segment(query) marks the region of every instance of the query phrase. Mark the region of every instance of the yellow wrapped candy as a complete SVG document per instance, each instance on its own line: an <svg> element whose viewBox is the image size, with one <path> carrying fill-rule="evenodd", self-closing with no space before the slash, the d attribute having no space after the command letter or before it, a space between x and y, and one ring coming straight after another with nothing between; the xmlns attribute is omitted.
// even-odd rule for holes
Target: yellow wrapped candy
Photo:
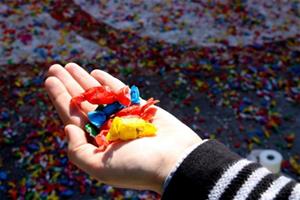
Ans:
<svg viewBox="0 0 300 200"><path fill-rule="evenodd" d="M155 126L152 124L140 118L125 118L115 117L112 122L111 127L107 135L106 134L106 139L109 143L110 142L118 140L129 140L147 136L153 136L155 135L157 130Z"/></svg>

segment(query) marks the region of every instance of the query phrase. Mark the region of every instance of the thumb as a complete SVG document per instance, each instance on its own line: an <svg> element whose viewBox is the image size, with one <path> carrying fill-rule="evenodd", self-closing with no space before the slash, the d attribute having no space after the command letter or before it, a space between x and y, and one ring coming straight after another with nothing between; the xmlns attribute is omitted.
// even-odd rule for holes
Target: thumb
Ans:
<svg viewBox="0 0 300 200"><path fill-rule="evenodd" d="M68 125L64 127L66 128L64 129L68 140L69 149L74 149L78 147L87 143L87 139L85 133L82 129L75 125L71 124Z"/></svg>
<svg viewBox="0 0 300 200"><path fill-rule="evenodd" d="M88 142L85 133L82 129L75 125L71 124L65 126L65 132L69 141L68 142L68 154L69 160L80 168L85 171L91 175L96 176L98 172L93 169L99 169L101 165L102 154L96 152L97 148L97 147L89 143Z"/></svg>

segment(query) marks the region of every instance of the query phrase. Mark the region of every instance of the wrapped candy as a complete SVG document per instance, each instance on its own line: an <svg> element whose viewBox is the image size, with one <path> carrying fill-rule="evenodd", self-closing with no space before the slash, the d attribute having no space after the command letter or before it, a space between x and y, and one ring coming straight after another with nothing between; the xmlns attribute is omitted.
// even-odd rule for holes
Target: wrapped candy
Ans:
<svg viewBox="0 0 300 200"><path fill-rule="evenodd" d="M112 122L111 128L106 136L106 140L109 142L119 140L129 140L138 138L146 136L154 136L157 130L155 126L151 123L145 121L145 120L138 118L125 118L115 117Z"/></svg>
<svg viewBox="0 0 300 200"><path fill-rule="evenodd" d="M76 106L80 108L80 104L84 101L88 101L90 103L99 105L97 109L88 113L87 115L90 123L86 124L85 129L95 140L99 147L99 150L104 151L107 147L110 144L117 141L125 141L147 136L155 136L157 129L151 122L156 114L157 108L152 106L159 101L152 98L142 105L140 103L140 94L138 89L135 85L130 88L126 86L115 93L108 87L104 86L99 86L97 87L91 88L78 96L72 98L71 105Z"/></svg>
<svg viewBox="0 0 300 200"><path fill-rule="evenodd" d="M120 117L125 116L138 116L143 119L147 121L151 121L153 118L157 110L155 107L150 107L153 105L159 102L158 100L153 100L155 99L151 98L147 100L147 101L143 106L139 105L133 105L125 108L116 113L115 115Z"/></svg>
<svg viewBox="0 0 300 200"><path fill-rule="evenodd" d="M88 113L88 118L92 124L98 128L100 128L105 122L107 118L106 114L102 111L92 111Z"/></svg>
<svg viewBox="0 0 300 200"><path fill-rule="evenodd" d="M73 105L79 106L80 108L80 103L84 102L82 101L87 101L92 104L97 104L99 105L115 103L113 102L117 101L125 106L129 106L131 103L130 96L130 92L129 94L130 89L126 86L122 88L116 93L113 92L109 87L105 86L96 86L98 87L94 87L87 90L83 93L78 96L72 98L71 103Z"/></svg>
<svg viewBox="0 0 300 200"><path fill-rule="evenodd" d="M131 97L131 102L134 104L140 104L140 96L139 91L137 87L133 85L130 89L131 89L130 93Z"/></svg>
<svg viewBox="0 0 300 200"><path fill-rule="evenodd" d="M104 124L109 117L115 113L123 108L124 108L124 106L118 102L114 102L114 103L106 105L106 106L100 108L100 109L98 108L94 111L89 112L88 114L88 118L93 125L99 128Z"/></svg>
<svg viewBox="0 0 300 200"><path fill-rule="evenodd" d="M151 123L145 121L145 120L138 118L125 118L115 117L112 121L112 123L110 128L108 132L104 131L96 136L96 140L97 144L101 147L101 150L105 150L108 145L113 142L123 140L121 141L125 141L140 138L140 137L153 136L155 135L157 130L155 126Z"/></svg>

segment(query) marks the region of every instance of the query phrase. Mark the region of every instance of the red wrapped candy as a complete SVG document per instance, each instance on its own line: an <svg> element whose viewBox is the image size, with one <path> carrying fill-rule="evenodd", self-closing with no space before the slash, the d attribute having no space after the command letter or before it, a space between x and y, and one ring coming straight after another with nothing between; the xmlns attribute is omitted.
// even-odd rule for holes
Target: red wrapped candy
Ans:
<svg viewBox="0 0 300 200"><path fill-rule="evenodd" d="M131 104L130 95L130 90L128 86L126 86L122 88L116 93L113 92L109 87L105 86L97 86L99 87L94 87L87 90L83 93L78 96L72 98L71 103L73 105L79 106L80 108L80 104L84 101L87 101L92 104L102 105L105 104L110 104L116 101L117 101L124 105L124 106L128 106Z"/></svg>

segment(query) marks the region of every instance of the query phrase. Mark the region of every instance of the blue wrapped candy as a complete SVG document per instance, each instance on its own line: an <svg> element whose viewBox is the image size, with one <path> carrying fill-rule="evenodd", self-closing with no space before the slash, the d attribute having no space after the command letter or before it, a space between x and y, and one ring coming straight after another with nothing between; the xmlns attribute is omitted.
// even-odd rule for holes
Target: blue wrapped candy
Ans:
<svg viewBox="0 0 300 200"><path fill-rule="evenodd" d="M91 124L97 127L97 128L101 128L101 127L111 115L115 114L115 113L124 108L124 106L118 102L113 102L115 103L108 104L105 106L100 106L94 111L89 112L88 114L88 118ZM138 87L137 88L134 84L131 88L130 93L131 103L134 104L140 104L140 95ZM95 136L94 134L91 135ZM91 132L89 131L88 131L89 133Z"/></svg>
<svg viewBox="0 0 300 200"><path fill-rule="evenodd" d="M137 88L134 84L130 89L131 89L130 93L131 97L131 102L134 104L140 104L140 95L138 87Z"/></svg>
<svg viewBox="0 0 300 200"><path fill-rule="evenodd" d="M124 108L124 106L118 102L114 102L114 103L106 105L102 110L107 116L108 117L113 114L115 114L115 113L123 108Z"/></svg>
<svg viewBox="0 0 300 200"><path fill-rule="evenodd" d="M90 122L98 128L99 128L105 123L107 116L106 118L106 113L102 111L99 111L95 110L97 111L92 111L88 113L88 118Z"/></svg>

